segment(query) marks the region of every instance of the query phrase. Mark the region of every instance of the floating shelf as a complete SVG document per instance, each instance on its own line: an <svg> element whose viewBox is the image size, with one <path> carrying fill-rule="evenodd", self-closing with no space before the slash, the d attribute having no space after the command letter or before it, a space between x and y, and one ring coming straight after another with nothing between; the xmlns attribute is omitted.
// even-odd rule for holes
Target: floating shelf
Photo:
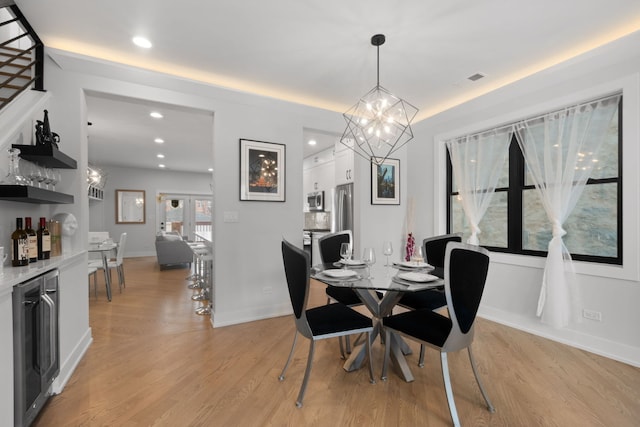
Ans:
<svg viewBox="0 0 640 427"><path fill-rule="evenodd" d="M20 150L20 157L46 167L64 169L77 169L77 162L73 159L60 151L59 149L52 145L26 145L12 144L12 147Z"/></svg>
<svg viewBox="0 0 640 427"><path fill-rule="evenodd" d="M45 189L30 186L10 185L0 185L0 200L6 200L18 202L37 204L72 204L74 201L74 196Z"/></svg>

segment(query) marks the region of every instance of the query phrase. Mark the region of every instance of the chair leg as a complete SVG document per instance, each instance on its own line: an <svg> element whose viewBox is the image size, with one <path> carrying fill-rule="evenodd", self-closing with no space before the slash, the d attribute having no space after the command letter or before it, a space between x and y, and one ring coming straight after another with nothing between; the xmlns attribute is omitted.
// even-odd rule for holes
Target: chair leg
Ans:
<svg viewBox="0 0 640 427"><path fill-rule="evenodd" d="M121 273L122 283L122 287L125 288L126 288L125 276L124 271L124 264L121 264L119 267L120 275Z"/></svg>
<svg viewBox="0 0 640 427"><path fill-rule="evenodd" d="M346 357L343 344L343 337L341 336L338 337L340 350L341 355L341 359L345 360L346 358Z"/></svg>
<svg viewBox="0 0 640 427"><path fill-rule="evenodd" d="M301 408L303 404L303 400L307 385L311 370L312 366L313 357L315 348L315 341L311 338L310 343L309 353L307 363L303 380L298 397L296 403L297 408Z"/></svg>
<svg viewBox="0 0 640 427"><path fill-rule="evenodd" d="M491 413L495 413L495 409L492 404L483 386L478 374L471 348L469 345L467 348L472 369L477 383L485 401L488 409Z"/></svg>
<svg viewBox="0 0 640 427"><path fill-rule="evenodd" d="M419 357L419 361L418 366L421 368L425 367L424 366L425 349L425 345L421 343Z"/></svg>
<svg viewBox="0 0 640 427"><path fill-rule="evenodd" d="M93 273L94 291L94 296L97 300L97 270Z"/></svg>
<svg viewBox="0 0 640 427"><path fill-rule="evenodd" d="M449 374L447 354L446 352L441 352L441 361L442 371L445 389L447 397L447 401L449 408L454 427L460 427L460 423L455 405L453 393Z"/></svg>
<svg viewBox="0 0 640 427"><path fill-rule="evenodd" d="M371 348L371 333L367 331L366 336L366 347L368 355L369 363L370 382L371 384L375 384L375 382L373 370L373 364Z"/></svg>
<svg viewBox="0 0 640 427"><path fill-rule="evenodd" d="M385 329L385 350L384 355L382 373L381 378L382 382L387 380L387 374L388 362L390 357L391 337L391 333L389 329Z"/></svg>
<svg viewBox="0 0 640 427"><path fill-rule="evenodd" d="M292 356L294 352L297 340L298 333L296 329L294 332L294 338L293 342L288 358L284 367L279 377L279 380L282 381L285 379L284 375L289 365L292 358Z"/></svg>
<svg viewBox="0 0 640 427"><path fill-rule="evenodd" d="M349 354L351 354L352 351L350 339L349 335L344 337L345 341L346 353Z"/></svg>

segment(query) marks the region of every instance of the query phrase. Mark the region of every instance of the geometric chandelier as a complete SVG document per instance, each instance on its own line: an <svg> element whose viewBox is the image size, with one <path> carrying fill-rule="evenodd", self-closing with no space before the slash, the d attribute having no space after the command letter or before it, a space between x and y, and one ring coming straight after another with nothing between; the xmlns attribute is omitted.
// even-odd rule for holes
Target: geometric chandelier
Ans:
<svg viewBox="0 0 640 427"><path fill-rule="evenodd" d="M394 95L380 85L379 72L380 67L379 56L379 46L385 43L385 36L380 33L371 37L371 44L377 47L377 85L361 98L356 104L343 114L347 125L340 142L370 162L380 165L392 154L413 138L413 134L410 124L419 110L406 101Z"/></svg>

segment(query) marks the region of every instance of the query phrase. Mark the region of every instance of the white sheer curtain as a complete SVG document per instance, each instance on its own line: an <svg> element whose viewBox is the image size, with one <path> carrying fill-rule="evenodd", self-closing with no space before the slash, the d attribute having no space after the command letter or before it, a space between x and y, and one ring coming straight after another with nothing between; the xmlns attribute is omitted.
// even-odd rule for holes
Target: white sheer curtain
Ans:
<svg viewBox="0 0 640 427"><path fill-rule="evenodd" d="M547 216L552 226L552 238L548 246L548 252L538 304L537 315L542 317L543 322L558 328L568 325L572 312L572 304L580 300L575 286L570 255L562 239L566 232L563 228L563 224L575 206L598 159L598 151L617 108L620 96L615 95L606 98L574 106L539 117L516 123L516 136L525 159L529 177L537 189Z"/></svg>
<svg viewBox="0 0 640 427"><path fill-rule="evenodd" d="M471 228L471 235L467 242L476 245L480 244L478 236L481 232L479 224L489 206L496 186L501 174L504 162L507 157L509 144L513 130L513 126L509 126L480 133L461 137L445 141L450 154L455 184L458 190L460 201Z"/></svg>

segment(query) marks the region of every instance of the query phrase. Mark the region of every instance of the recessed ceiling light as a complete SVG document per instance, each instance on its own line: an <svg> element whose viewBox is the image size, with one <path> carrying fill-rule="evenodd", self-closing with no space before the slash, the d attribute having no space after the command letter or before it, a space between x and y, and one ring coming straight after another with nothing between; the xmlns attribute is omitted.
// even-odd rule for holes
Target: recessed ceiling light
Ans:
<svg viewBox="0 0 640 427"><path fill-rule="evenodd" d="M167 167L163 164L159 164L158 167L163 168Z"/></svg>
<svg viewBox="0 0 640 427"><path fill-rule="evenodd" d="M158 144L163 144L165 141L164 140L160 138L157 138L153 141Z"/></svg>
<svg viewBox="0 0 640 427"><path fill-rule="evenodd" d="M161 113L154 111L150 113L150 116L157 119L163 118L163 115Z"/></svg>
<svg viewBox="0 0 640 427"><path fill-rule="evenodd" d="M139 36L135 36L132 40L134 44L140 47L145 48L147 49L152 47L152 44L147 38Z"/></svg>
<svg viewBox="0 0 640 427"><path fill-rule="evenodd" d="M165 158L165 155L163 154L157 154L157 158Z"/></svg>
<svg viewBox="0 0 640 427"><path fill-rule="evenodd" d="M210 172L213 172L213 168L208 168L209 173Z"/></svg>
<svg viewBox="0 0 640 427"><path fill-rule="evenodd" d="M317 140L312 139L308 141L308 145L315 146L317 142L315 141Z"/></svg>

